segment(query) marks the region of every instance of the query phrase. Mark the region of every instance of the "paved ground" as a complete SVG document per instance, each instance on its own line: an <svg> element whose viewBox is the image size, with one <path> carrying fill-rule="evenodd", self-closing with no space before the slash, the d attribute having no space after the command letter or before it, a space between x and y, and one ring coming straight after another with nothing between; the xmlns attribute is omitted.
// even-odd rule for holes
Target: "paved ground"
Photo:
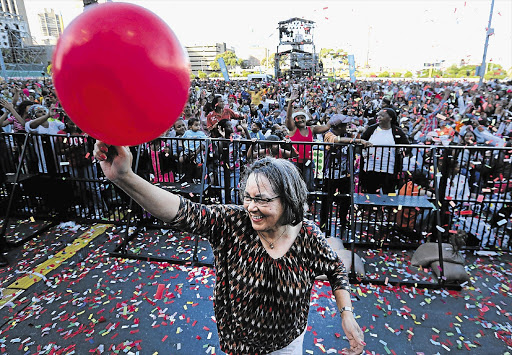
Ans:
<svg viewBox="0 0 512 355"><path fill-rule="evenodd" d="M114 258L108 256L124 233L123 228L110 225L76 226L70 225L66 228L55 227L8 253L11 267L0 269L0 279L3 296L0 306L0 352L8 354L80 354L99 353L148 354L220 354L212 303L214 270L206 267L194 268L170 264ZM503 354L512 353L512 256L506 252L490 257L467 255L466 268L472 278L461 291L435 290L401 287L366 285L354 285L353 294L358 320L365 332L366 352L373 354L446 354L450 353ZM304 345L304 354L339 353L346 344L328 282L317 281L312 293L309 323ZM157 230L144 232L130 244L130 252L152 256L191 258L192 238L186 235ZM414 267L410 266L408 252L358 251L365 261L368 274L375 278L414 279ZM11 239L21 238L42 226L39 222L22 221L9 230ZM211 251L206 243L200 242L199 260L212 261ZM156 297L159 287L163 292L161 300ZM431 279L427 272L421 279Z"/></svg>

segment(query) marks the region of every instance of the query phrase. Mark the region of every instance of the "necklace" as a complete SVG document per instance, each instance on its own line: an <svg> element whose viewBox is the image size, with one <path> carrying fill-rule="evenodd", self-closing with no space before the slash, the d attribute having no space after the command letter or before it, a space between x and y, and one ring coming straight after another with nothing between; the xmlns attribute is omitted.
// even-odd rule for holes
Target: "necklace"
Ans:
<svg viewBox="0 0 512 355"><path fill-rule="evenodd" d="M270 249L274 249L274 243L278 241L284 234L287 229L287 227L286 226L284 230L281 234L274 242L269 242L259 231L257 232L259 236L263 238L269 245Z"/></svg>

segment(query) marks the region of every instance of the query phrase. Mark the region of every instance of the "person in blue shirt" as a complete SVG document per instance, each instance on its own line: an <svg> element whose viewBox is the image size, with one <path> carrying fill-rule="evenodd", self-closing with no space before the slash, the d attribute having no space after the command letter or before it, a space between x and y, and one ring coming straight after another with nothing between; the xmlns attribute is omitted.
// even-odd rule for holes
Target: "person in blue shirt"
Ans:
<svg viewBox="0 0 512 355"><path fill-rule="evenodd" d="M265 137L263 133L261 132L262 126L261 122L256 121L252 123L251 127L251 131L249 131L250 138L252 139L265 140Z"/></svg>
<svg viewBox="0 0 512 355"><path fill-rule="evenodd" d="M185 175L184 179L189 182L193 181L194 182L201 178L201 164L203 163L204 139L208 137L201 129L201 124L199 118L194 117L194 118L189 119L188 124L189 129L184 133L183 138L187 138L183 144L184 150L182 155L179 161L185 165L183 166Z"/></svg>

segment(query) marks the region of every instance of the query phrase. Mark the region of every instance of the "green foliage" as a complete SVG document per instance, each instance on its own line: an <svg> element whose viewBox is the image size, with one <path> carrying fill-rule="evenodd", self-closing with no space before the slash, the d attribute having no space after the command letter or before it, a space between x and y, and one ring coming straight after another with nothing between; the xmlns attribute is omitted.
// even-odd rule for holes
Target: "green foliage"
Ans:
<svg viewBox="0 0 512 355"><path fill-rule="evenodd" d="M196 78L196 74L195 76L191 71L190 75L190 79L193 80Z"/></svg>
<svg viewBox="0 0 512 355"><path fill-rule="evenodd" d="M391 76L391 77L396 78L398 78L402 76L403 75L399 72L394 72Z"/></svg>
<svg viewBox="0 0 512 355"><path fill-rule="evenodd" d="M502 66L496 67L498 66L490 67L492 66L488 67L491 69L484 75L484 79L488 80L493 79L503 79L507 77L507 72L500 67Z"/></svg>
<svg viewBox="0 0 512 355"><path fill-rule="evenodd" d="M390 76L389 72L385 71L383 72L382 72L377 76L380 77L388 77Z"/></svg>
<svg viewBox="0 0 512 355"><path fill-rule="evenodd" d="M264 58L261 62L262 67L263 66L267 65L270 67L274 68L275 66L275 57L276 53L272 53L269 57ZM286 55L282 55L279 59L279 63L280 67L284 66L286 63L287 56ZM266 64L267 62L268 60L268 64Z"/></svg>
<svg viewBox="0 0 512 355"><path fill-rule="evenodd" d="M434 77L453 78L477 78L476 73L476 69L477 65L464 65L460 67L454 64L443 71L438 70L440 69L428 68L424 69L420 72L419 72L418 76L422 78ZM492 63L487 63L487 70L484 79L502 79L507 76L506 72L503 70L501 65ZM408 77L407 72L405 77Z"/></svg>
<svg viewBox="0 0 512 355"><path fill-rule="evenodd" d="M209 65L212 70L220 70L220 66L218 62L218 58L223 58L225 63L228 68L228 69L242 64L243 60L238 58L237 57L235 53L231 51L227 51L225 52L217 55L214 60Z"/></svg>
<svg viewBox="0 0 512 355"><path fill-rule="evenodd" d="M413 77L413 73L409 71L407 71L404 75L405 78L411 78Z"/></svg>
<svg viewBox="0 0 512 355"><path fill-rule="evenodd" d="M217 78L221 76L221 74L216 72L213 72L207 75L209 76L207 77L212 78Z"/></svg>
<svg viewBox="0 0 512 355"><path fill-rule="evenodd" d="M261 65L264 66L268 65L270 67L274 67L275 65L275 53L274 53L270 55L270 56L263 59L262 58Z"/></svg>
<svg viewBox="0 0 512 355"><path fill-rule="evenodd" d="M459 71L459 68L454 64L448 68L447 69L444 74L450 77L456 77Z"/></svg>
<svg viewBox="0 0 512 355"><path fill-rule="evenodd" d="M420 74L418 76L421 78L428 78L443 77L443 73L440 70L431 68L433 69L426 69L422 70Z"/></svg>
<svg viewBox="0 0 512 355"><path fill-rule="evenodd" d="M200 70L198 72L198 76L200 79L204 79L207 78L207 74L204 72Z"/></svg>
<svg viewBox="0 0 512 355"><path fill-rule="evenodd" d="M320 58L342 59L346 59L348 55L347 52L341 49L336 49L326 48L322 48L319 54Z"/></svg>
<svg viewBox="0 0 512 355"><path fill-rule="evenodd" d="M246 71L242 71L242 77L248 77L248 76L250 73Z"/></svg>

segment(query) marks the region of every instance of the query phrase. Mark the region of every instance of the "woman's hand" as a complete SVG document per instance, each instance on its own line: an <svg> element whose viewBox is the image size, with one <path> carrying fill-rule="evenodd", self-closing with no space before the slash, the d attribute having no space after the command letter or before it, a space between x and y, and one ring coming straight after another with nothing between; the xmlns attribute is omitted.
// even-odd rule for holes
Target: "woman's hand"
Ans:
<svg viewBox="0 0 512 355"><path fill-rule="evenodd" d="M10 111L14 109L13 105L4 99L0 99L0 105L4 107L8 110Z"/></svg>
<svg viewBox="0 0 512 355"><path fill-rule="evenodd" d="M292 103L299 98L299 93L295 90L291 93L290 98L290 102L292 102Z"/></svg>
<svg viewBox="0 0 512 355"><path fill-rule="evenodd" d="M110 146L98 140L95 144L93 153L95 158L100 161L100 165L105 175L110 181L115 182L121 179L126 175L131 172L132 161L133 157L128 147Z"/></svg>
<svg viewBox="0 0 512 355"><path fill-rule="evenodd" d="M370 147L374 145L370 142L363 139L360 139L360 144L362 144L364 148Z"/></svg>
<svg viewBox="0 0 512 355"><path fill-rule="evenodd" d="M348 340L350 345L349 349L345 348L342 350L342 354L349 355L361 354L366 344L364 341L364 335L362 331L356 321L352 313L348 313L342 317L342 327Z"/></svg>
<svg viewBox="0 0 512 355"><path fill-rule="evenodd" d="M226 138L226 134L225 129L222 129L224 128L219 126L218 129L218 131L222 138Z"/></svg>

